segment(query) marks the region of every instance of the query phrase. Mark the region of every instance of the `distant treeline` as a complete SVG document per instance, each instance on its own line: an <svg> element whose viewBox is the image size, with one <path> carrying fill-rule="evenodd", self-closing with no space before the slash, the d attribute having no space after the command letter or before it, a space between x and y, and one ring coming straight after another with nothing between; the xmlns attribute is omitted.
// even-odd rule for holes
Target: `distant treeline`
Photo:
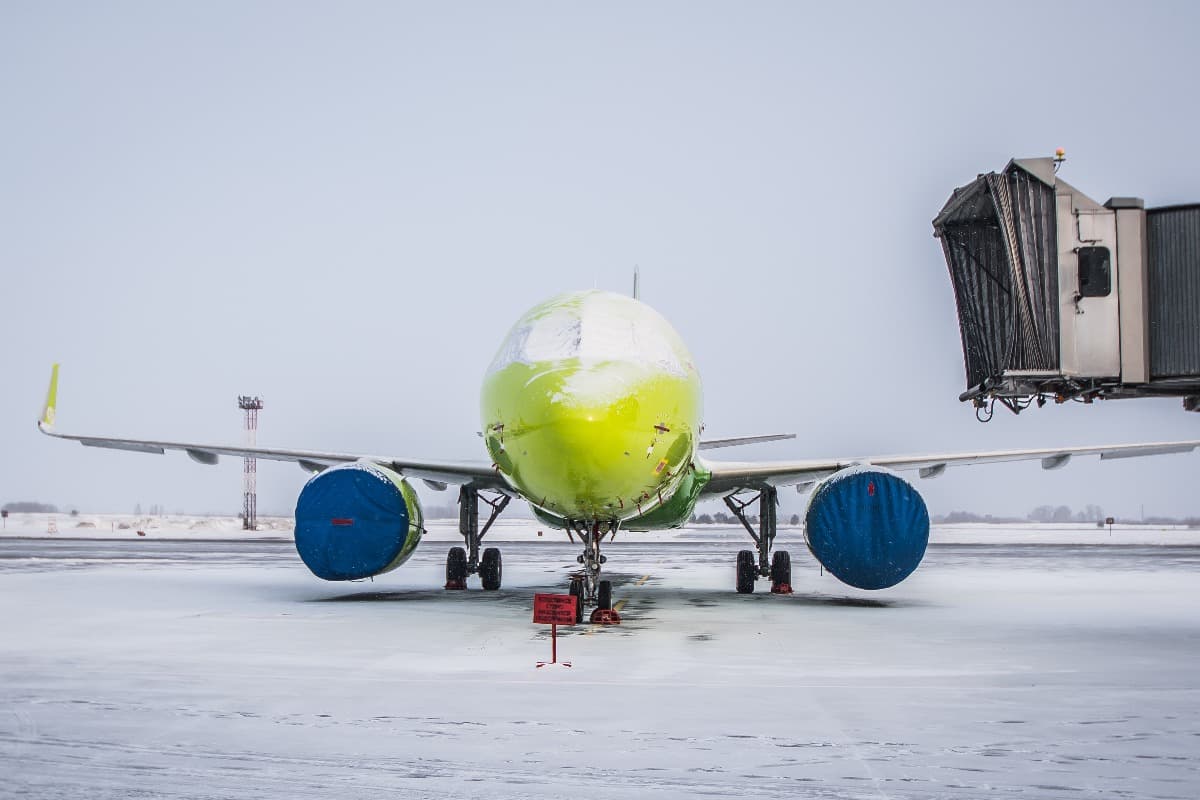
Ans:
<svg viewBox="0 0 1200 800"><path fill-rule="evenodd" d="M1045 505L1036 507L1024 517L982 515L967 511L956 510L944 515L939 515L932 518L933 523L957 524L962 523L984 523L1007 524L1031 522L1048 523L1102 523L1106 518L1102 508L1096 505L1089 504L1080 512L1073 512L1070 507L1063 505L1059 506Z"/></svg>
<svg viewBox="0 0 1200 800"><path fill-rule="evenodd" d="M721 512L711 514L704 513L698 515L694 515L689 519L689 524L707 524L740 525L739 521L735 516ZM797 514L792 514L790 518L787 522L792 525L800 525L800 516ZM746 518L753 525L757 525L759 521L758 515L751 515Z"/></svg>
<svg viewBox="0 0 1200 800"><path fill-rule="evenodd" d="M18 501L4 504L0 509L12 513L59 513L58 507L52 504L43 503L28 501Z"/></svg>
<svg viewBox="0 0 1200 800"><path fill-rule="evenodd" d="M1070 507L1063 505L1058 506L1044 505L1033 509L1025 518L987 515L982 515L967 511L953 511L947 514L934 516L931 520L936 524L986 523L999 524L1009 524L1030 522L1045 523L1092 523L1103 526L1107 518L1101 507L1089 504L1081 511L1073 512ZM1200 517L1191 517L1179 518L1159 516L1152 516L1141 519L1115 518L1117 524L1178 525L1186 525L1192 527L1200 527Z"/></svg>
<svg viewBox="0 0 1200 800"><path fill-rule="evenodd" d="M1151 516L1143 519L1135 520L1125 520L1117 517L1116 522L1120 524L1172 525L1185 525L1192 528L1200 528L1200 517L1172 518L1174 517L1159 517Z"/></svg>
<svg viewBox="0 0 1200 800"><path fill-rule="evenodd" d="M992 524L1012 524L1029 522L1029 518L996 516L990 514L982 515L966 511L953 511L944 515L936 515L932 517L932 522L936 524L987 523Z"/></svg>

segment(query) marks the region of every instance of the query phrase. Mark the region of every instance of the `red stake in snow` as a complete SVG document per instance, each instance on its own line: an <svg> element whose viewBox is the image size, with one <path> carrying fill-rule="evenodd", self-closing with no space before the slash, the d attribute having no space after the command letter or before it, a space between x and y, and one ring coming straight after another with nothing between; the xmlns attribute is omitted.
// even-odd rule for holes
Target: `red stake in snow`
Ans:
<svg viewBox="0 0 1200 800"><path fill-rule="evenodd" d="M557 625L572 625L576 623L577 615L577 597L573 595L547 594L534 594L533 622L539 624L550 624L552 635L552 660L548 662L538 662L537 667L542 667L548 664L557 664ZM568 667L572 666L570 662L562 662L562 666Z"/></svg>

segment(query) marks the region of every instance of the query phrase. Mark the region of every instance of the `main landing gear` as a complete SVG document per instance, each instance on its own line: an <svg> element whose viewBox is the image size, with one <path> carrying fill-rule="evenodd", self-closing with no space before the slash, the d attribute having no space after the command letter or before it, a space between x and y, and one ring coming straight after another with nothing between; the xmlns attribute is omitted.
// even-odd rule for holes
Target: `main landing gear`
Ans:
<svg viewBox="0 0 1200 800"><path fill-rule="evenodd" d="M771 550L777 529L777 514L778 496L776 488L768 486L761 489L747 500L742 500L740 493L734 492L724 498L726 504L746 529L757 545L757 559L754 551L744 550L738 552L736 566L736 592L745 594L753 593L757 577L769 577L772 583L771 592L778 594L792 594L790 554L786 551L776 551L772 557ZM745 513L745 509L757 501L759 505L758 528L757 533Z"/></svg>
<svg viewBox="0 0 1200 800"><path fill-rule="evenodd" d="M586 602L592 602L595 606L590 617L590 622L596 624L620 624L621 620L618 612L612 606L612 582L600 579L602 565L607 561L600 551L601 541L607 536L610 542L618 530L618 522L596 522L588 523L568 523L566 530L573 543L572 531L584 545L584 553L576 558L584 568L572 576L569 593L577 598L576 623L583 622L583 608Z"/></svg>
<svg viewBox="0 0 1200 800"><path fill-rule="evenodd" d="M511 500L507 494L499 493L494 497L484 496L478 490L464 485L460 490L459 500L460 510L460 532L466 541L466 547L452 547L447 556L445 589L461 590L466 588L467 575L478 573L484 590L496 590L500 588L502 579L502 562L500 550L494 547L484 549L480 558L480 543L494 522ZM490 508L489 515L481 530L479 522L479 503L482 499Z"/></svg>

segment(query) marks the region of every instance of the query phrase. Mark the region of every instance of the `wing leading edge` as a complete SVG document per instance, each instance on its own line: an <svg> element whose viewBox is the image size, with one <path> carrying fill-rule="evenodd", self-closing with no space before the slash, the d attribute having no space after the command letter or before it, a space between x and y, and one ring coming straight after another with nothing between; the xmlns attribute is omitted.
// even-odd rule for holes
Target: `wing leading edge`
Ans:
<svg viewBox="0 0 1200 800"><path fill-rule="evenodd" d="M706 494L728 493L742 489L752 490L768 486L798 486L802 489L845 468L857 465L873 465L899 471L918 470L922 478L937 477L949 467L977 464L1040 460L1044 469L1055 469L1065 466L1072 457L1097 455L1104 460L1191 452L1200 446L1200 440L1121 444L1116 445L977 452L971 453L865 457L822 460L758 462L728 462L704 461L703 466L711 472L711 478L704 490Z"/></svg>
<svg viewBox="0 0 1200 800"><path fill-rule="evenodd" d="M446 484L464 485L501 491L510 491L494 465L482 462L428 461L381 455L271 448L158 440L147 440L60 433L54 429L56 413L59 364L52 367L51 381L38 427L43 434L61 439L77 441L86 446L146 453L163 454L168 450L185 452L194 460L203 464L216 464L220 456L245 457L296 463L307 471L316 472L335 464L363 460L389 466L401 474L424 481L436 488L445 488Z"/></svg>

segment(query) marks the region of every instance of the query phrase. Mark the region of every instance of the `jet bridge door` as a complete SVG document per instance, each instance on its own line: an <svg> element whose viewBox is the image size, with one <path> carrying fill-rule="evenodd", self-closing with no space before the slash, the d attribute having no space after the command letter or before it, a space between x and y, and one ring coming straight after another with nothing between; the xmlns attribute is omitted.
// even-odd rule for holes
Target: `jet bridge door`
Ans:
<svg viewBox="0 0 1200 800"><path fill-rule="evenodd" d="M1119 377L1121 373L1119 290L1116 257L1116 218L1113 211L1097 204L1059 180L1056 193L1059 240L1058 261L1062 356L1063 374L1093 377Z"/></svg>

